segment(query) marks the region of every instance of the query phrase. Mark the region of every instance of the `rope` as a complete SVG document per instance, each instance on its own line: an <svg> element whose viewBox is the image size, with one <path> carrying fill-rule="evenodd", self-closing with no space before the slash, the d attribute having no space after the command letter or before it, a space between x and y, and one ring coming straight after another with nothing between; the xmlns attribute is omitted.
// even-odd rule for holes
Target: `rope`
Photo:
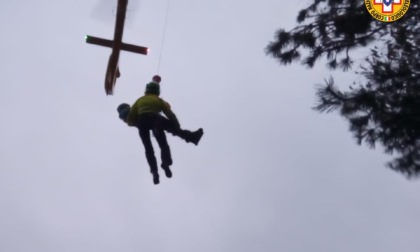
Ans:
<svg viewBox="0 0 420 252"><path fill-rule="evenodd" d="M164 43L165 39L166 31L167 24L169 11L169 1L171 0L167 0L166 3L166 10L165 15L163 28L162 35L160 50L159 58L158 62L157 73L158 75L160 70L160 65L163 52Z"/></svg>

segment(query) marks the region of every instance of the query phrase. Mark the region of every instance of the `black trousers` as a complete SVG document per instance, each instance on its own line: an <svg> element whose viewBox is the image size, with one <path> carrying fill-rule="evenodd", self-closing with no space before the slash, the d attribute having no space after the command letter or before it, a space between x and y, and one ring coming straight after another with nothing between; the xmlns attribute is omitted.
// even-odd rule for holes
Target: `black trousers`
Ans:
<svg viewBox="0 0 420 252"><path fill-rule="evenodd" d="M156 113L150 113L146 114L143 114L138 117L136 125L139 131L139 134L145 149L145 152L148 163L149 164L151 173L157 173L158 171L157 161L154 153L154 149L152 144L150 134L151 130L157 141L161 151L161 157L162 165L168 166L172 165L172 160L170 148L167 141L165 131L169 132L189 142L190 141L192 132L187 130L183 130L178 127L168 119L160 114Z"/></svg>

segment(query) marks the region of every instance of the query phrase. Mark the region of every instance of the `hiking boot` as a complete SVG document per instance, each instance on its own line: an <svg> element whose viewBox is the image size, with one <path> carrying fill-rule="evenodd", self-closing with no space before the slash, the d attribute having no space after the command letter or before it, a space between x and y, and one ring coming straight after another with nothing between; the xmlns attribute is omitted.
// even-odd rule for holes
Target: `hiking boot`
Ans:
<svg viewBox="0 0 420 252"><path fill-rule="evenodd" d="M157 173L152 173L153 177L153 182L155 185L159 184L160 180L159 182L159 174Z"/></svg>
<svg viewBox="0 0 420 252"><path fill-rule="evenodd" d="M199 142L204 133L202 128L201 128L196 131L192 133L191 139L190 139L192 143L195 143L193 144L198 145Z"/></svg>
<svg viewBox="0 0 420 252"><path fill-rule="evenodd" d="M171 178L172 177L172 173L169 167L169 165L163 164L161 166L162 168L165 172L165 174L167 178Z"/></svg>

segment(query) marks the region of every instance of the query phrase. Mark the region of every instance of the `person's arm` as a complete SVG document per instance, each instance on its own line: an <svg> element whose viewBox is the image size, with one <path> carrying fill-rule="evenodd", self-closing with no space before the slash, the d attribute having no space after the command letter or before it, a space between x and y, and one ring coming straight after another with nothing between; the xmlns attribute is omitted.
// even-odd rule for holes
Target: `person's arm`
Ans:
<svg viewBox="0 0 420 252"><path fill-rule="evenodd" d="M169 103L168 103L162 99L161 98L163 108L162 109L163 112L165 116L179 128L180 128L180 124L174 112L172 111L170 106Z"/></svg>
<svg viewBox="0 0 420 252"><path fill-rule="evenodd" d="M173 112L173 111L169 109L170 110L164 110L163 112L168 119L175 124L177 128L180 128L180 124L176 116Z"/></svg>

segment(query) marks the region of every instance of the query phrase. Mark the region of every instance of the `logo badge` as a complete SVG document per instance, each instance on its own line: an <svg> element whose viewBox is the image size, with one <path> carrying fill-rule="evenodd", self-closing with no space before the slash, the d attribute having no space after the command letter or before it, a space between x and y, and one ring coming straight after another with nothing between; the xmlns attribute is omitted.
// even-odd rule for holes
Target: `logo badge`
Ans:
<svg viewBox="0 0 420 252"><path fill-rule="evenodd" d="M371 16L380 21L385 22L392 22L396 21L404 16L408 10L410 5L410 0L365 0L365 5L367 9Z"/></svg>

